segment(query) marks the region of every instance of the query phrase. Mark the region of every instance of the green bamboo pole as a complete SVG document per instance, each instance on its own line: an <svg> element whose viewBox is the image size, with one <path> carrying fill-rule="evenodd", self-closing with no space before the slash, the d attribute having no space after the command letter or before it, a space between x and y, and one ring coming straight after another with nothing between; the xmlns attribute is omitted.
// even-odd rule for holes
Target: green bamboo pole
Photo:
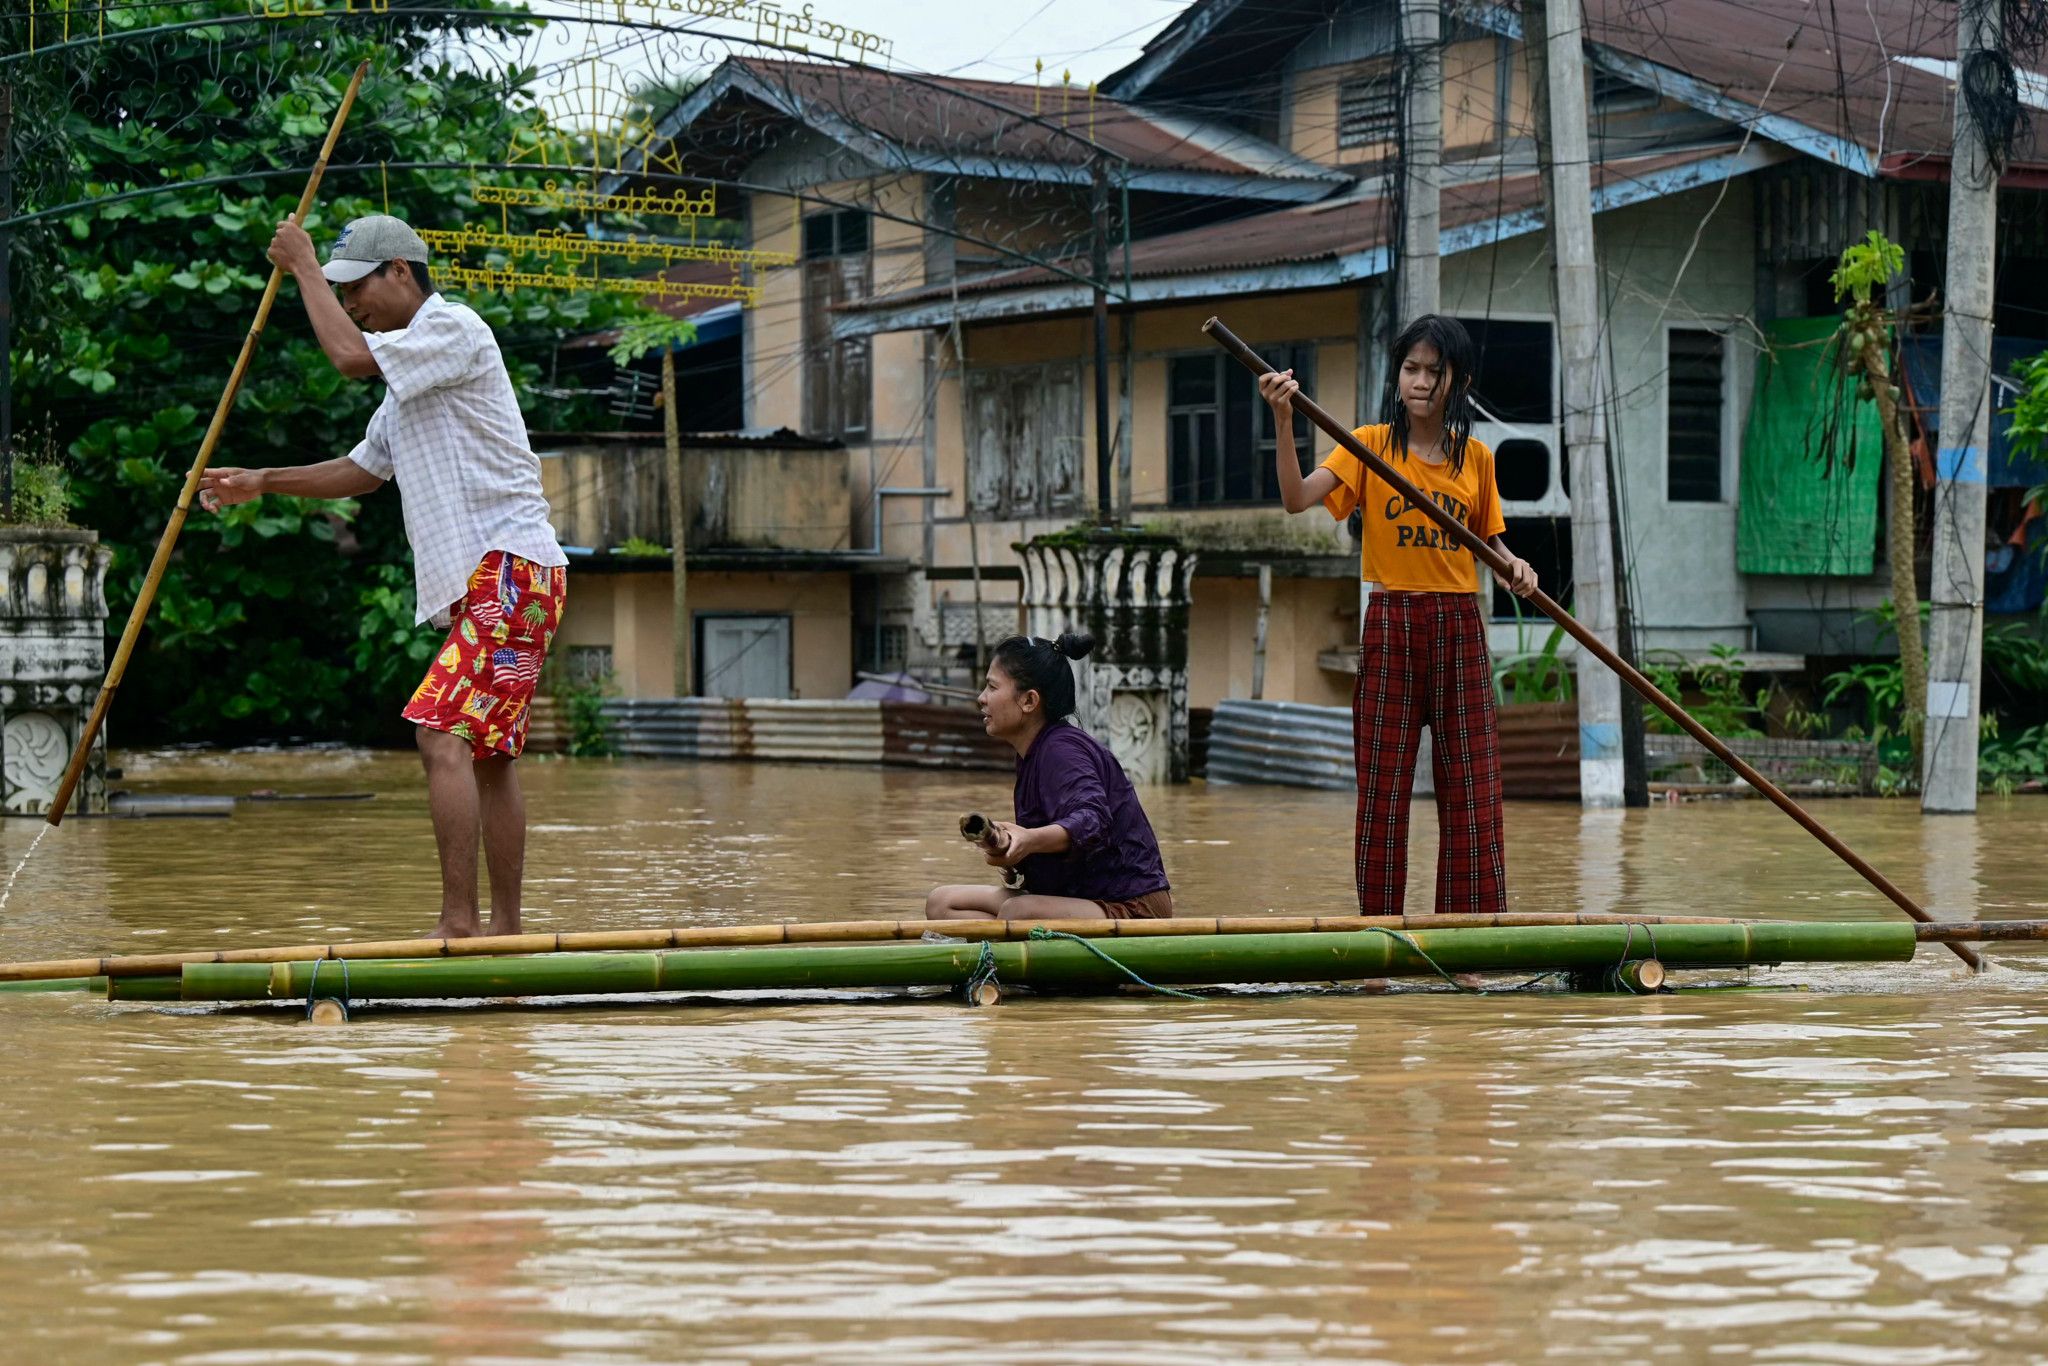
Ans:
<svg viewBox="0 0 2048 1366"><path fill-rule="evenodd" d="M182 984L177 976L162 975L156 976L107 977L107 998L112 1001L177 1001L182 999Z"/></svg>
<svg viewBox="0 0 2048 1366"><path fill-rule="evenodd" d="M1217 936L1137 939L1096 947L1064 939L989 944L998 979L1006 984L1084 990L1112 989L1130 980L1114 963L1158 984L1317 982L1469 971L1601 970L1650 952L1650 932L1639 926L1584 925L1522 928ZM447 999L623 993L959 986L975 974L983 959L983 945L914 943L817 948L733 949L476 959L358 960L349 962L347 982L331 962L318 968L320 995L356 999ZM1654 929L1654 954L1666 968L1722 967L1790 962L1906 961L1917 946L1912 924L1854 922L1662 926ZM317 970L312 963L193 964L183 966L181 994L185 1001L307 999ZM114 979L116 999L127 982L158 979Z"/></svg>
<svg viewBox="0 0 2048 1366"><path fill-rule="evenodd" d="M49 826L61 824L127 666L192 505L236 399L284 277L283 267L274 264L255 316L152 559L111 662L66 769L44 815ZM291 222L300 225L306 220L331 157L370 65L367 59L359 63L343 95Z"/></svg>
<svg viewBox="0 0 2048 1366"><path fill-rule="evenodd" d="M71 992L102 993L107 991L109 979L104 976L81 976L79 977L41 979L7 982L0 982L0 993L48 993Z"/></svg>
<svg viewBox="0 0 2048 1366"><path fill-rule="evenodd" d="M1357 915L1036 921L989 919L933 921L926 918L711 926L316 944L248 949L223 949L0 964L0 981L89 976L173 976L186 963L268 963L325 959L431 958L916 940L931 931L971 941L1025 939L1038 926L1087 937L1140 937L1255 933L1350 932L1369 926L1390 929L1498 927L1514 925L1732 923L1725 917L1637 915L1555 912L1361 917Z"/></svg>

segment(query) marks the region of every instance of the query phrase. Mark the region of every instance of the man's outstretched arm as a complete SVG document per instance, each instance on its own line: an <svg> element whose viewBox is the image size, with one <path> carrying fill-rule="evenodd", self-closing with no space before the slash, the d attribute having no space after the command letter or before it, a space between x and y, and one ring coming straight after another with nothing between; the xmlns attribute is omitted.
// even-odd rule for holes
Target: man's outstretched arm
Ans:
<svg viewBox="0 0 2048 1366"><path fill-rule="evenodd" d="M213 467L202 473L200 501L207 510L216 512L225 507L247 502L268 493L318 499L341 499L362 496L381 488L384 481L346 456L310 465L256 469Z"/></svg>

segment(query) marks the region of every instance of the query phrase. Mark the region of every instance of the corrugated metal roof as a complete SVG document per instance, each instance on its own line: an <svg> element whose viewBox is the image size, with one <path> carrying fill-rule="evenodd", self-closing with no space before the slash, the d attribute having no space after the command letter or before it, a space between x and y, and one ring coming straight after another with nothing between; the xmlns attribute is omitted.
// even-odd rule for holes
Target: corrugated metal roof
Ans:
<svg viewBox="0 0 2048 1366"><path fill-rule="evenodd" d="M1065 167L1086 167L1102 149L1140 169L1343 184L1349 177L1224 124L1177 115L1164 115L1088 92L1087 87L1012 83L891 72L873 68L735 57L720 66L701 91L659 126L683 154L729 159L735 154L734 121L715 112L724 100L750 98L773 105L791 116L881 138L902 149Z"/></svg>
<svg viewBox="0 0 2048 1366"><path fill-rule="evenodd" d="M1953 90L1945 69L1925 69L1955 59L1957 6L1916 0L1875 0L1832 6L1762 0L1585 0L1587 33L1596 61L1609 54L1654 66L1697 84L1687 101L1708 108L1721 96L1741 107L1713 110L1741 124L1766 115L1856 147L1872 168L1948 156L1953 139ZM1103 82L1106 89L1163 107L1171 100L1201 100L1242 84L1250 44L1295 43L1328 16L1288 0L1200 0L1149 41L1139 59ZM1457 11L1461 21L1504 32L1519 32L1518 10L1505 4L1476 3ZM2038 120L2013 157L2019 164L2048 165L2048 122ZM1758 128L1768 138L1783 130Z"/></svg>
<svg viewBox="0 0 2048 1366"><path fill-rule="evenodd" d="M1310 205L1285 208L1131 243L1130 276L1145 278L1332 259L1386 245L1396 230L1394 202L1381 195L1355 195ZM1539 207L1542 189L1535 174L1519 174L1442 187L1441 223L1444 230L1487 222ZM959 281L891 295L844 308L848 312L887 309L925 300L1070 282L1071 278L1040 267L1028 267ZM1592 181L1595 191L1615 182L1642 178L1727 155L1736 144L1717 145L1613 161L1595 166ZM1085 274L1085 257L1062 263ZM1120 274L1120 259L1113 255L1112 270Z"/></svg>
<svg viewBox="0 0 2048 1366"><path fill-rule="evenodd" d="M1639 0L1587 0L1589 40L1691 76L1746 105L1787 118L1864 148L1874 163L1885 157L1947 157L1953 142L1953 91L1947 79L1901 60L1907 58L1955 59L1957 6L1914 0L1873 0L1837 6L1774 5L1750 0L1663 0L1648 8ZM2014 157L2022 161L2048 161L2048 133L2038 123Z"/></svg>

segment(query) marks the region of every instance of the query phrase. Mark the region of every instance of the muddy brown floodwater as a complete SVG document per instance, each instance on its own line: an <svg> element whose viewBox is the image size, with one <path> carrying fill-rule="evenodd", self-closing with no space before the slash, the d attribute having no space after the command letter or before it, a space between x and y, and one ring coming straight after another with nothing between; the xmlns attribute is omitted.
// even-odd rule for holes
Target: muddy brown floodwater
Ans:
<svg viewBox="0 0 2048 1366"><path fill-rule="evenodd" d="M0 1360L11 1362L1100 1362L1676 1360L1855 1363L2039 1360L2048 1343L2048 957L2005 951L1983 979L1930 948L1907 967L1779 970L1753 979L1806 990L1661 996L1246 995L1206 1001L1021 999L978 1012L945 1001L366 1011L344 1029L311 1028L287 1012L115 1007L78 996L0 997ZM530 926L571 929L915 914L928 885L977 873L953 825L964 809L1008 810L1003 778L806 767L531 761ZM231 820L73 820L43 842L0 918L0 958L413 935L433 922L433 862L420 786L407 756L320 753L126 756L131 787L189 792L376 792L372 802L245 804ZM1508 816L1513 907L1839 918L1891 911L1777 812L1756 802L1585 816L1568 805L1514 805ZM1345 795L1200 785L1146 794L1182 908L1197 915L1346 910L1352 904ZM1821 816L1941 915L2048 916L2043 800L2020 798L1924 823L1911 803L1828 803ZM0 863L10 872L41 823L0 824ZM1433 832L1418 810L1413 891L1427 897Z"/></svg>

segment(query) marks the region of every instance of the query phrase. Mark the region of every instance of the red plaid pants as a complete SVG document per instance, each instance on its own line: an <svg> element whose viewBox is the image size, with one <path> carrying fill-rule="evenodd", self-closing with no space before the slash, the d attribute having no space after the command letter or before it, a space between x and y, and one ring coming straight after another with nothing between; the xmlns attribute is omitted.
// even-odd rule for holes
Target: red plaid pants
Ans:
<svg viewBox="0 0 2048 1366"><path fill-rule="evenodd" d="M1421 727L1431 727L1439 836L1435 909L1438 913L1497 913L1505 909L1500 756L1486 628L1474 594L1375 591L1368 602L1354 700L1354 732L1358 786L1356 879L1362 915L1404 913L1410 797Z"/></svg>

